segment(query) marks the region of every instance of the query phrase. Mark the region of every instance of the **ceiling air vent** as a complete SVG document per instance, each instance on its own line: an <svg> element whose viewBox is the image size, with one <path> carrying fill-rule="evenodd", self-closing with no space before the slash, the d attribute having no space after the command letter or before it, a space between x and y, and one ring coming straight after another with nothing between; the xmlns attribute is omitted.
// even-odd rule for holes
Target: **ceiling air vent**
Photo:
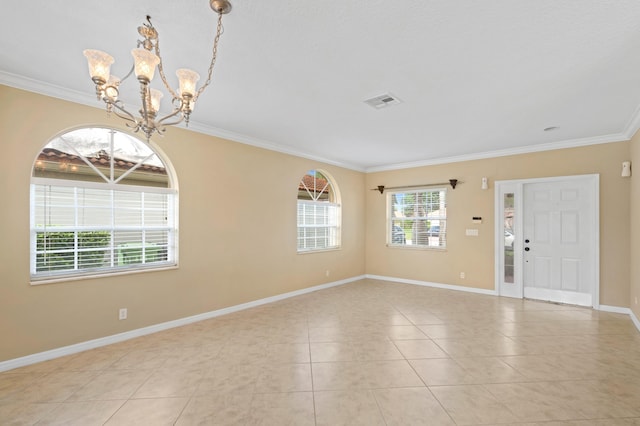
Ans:
<svg viewBox="0 0 640 426"><path fill-rule="evenodd" d="M393 95L388 93L380 95L364 101L363 102L376 109L380 109L401 103L401 100Z"/></svg>

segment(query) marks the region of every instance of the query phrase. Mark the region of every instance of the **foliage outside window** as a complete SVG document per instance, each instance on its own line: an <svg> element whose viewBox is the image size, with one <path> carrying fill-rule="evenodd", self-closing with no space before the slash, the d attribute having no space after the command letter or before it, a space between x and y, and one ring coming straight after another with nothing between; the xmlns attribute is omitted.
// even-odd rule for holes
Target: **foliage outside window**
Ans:
<svg viewBox="0 0 640 426"><path fill-rule="evenodd" d="M31 187L31 276L33 280L78 276L163 267L175 265L176 253L175 193L163 162L150 146L124 133L105 128L86 128L72 131L55 138L44 147L36 159L32 172Z"/></svg>
<svg viewBox="0 0 640 426"><path fill-rule="evenodd" d="M446 188L437 189L426 189L387 193L388 209L388 218L387 241L390 246L433 248L446 248Z"/></svg>
<svg viewBox="0 0 640 426"><path fill-rule="evenodd" d="M303 177L299 183L298 188L297 215L297 252L305 252L340 248L340 214L341 210L339 200L331 180L323 172L316 170L310 170Z"/></svg>

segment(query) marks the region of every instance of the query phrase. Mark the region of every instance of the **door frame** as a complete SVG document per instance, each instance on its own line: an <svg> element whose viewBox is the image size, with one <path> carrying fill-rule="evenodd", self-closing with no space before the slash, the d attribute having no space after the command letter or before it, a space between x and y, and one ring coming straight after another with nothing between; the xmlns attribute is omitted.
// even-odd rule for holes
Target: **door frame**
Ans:
<svg viewBox="0 0 640 426"><path fill-rule="evenodd" d="M495 240L494 249L495 292L500 296L524 299L524 270L523 265L524 255L522 237L524 222L523 215L526 207L524 203L524 188L525 184L554 182L583 179L589 184L594 196L593 226L595 231L591 241L594 248L592 261L595 268L594 286L592 290L592 307L599 310L600 278L600 217L599 174L580 175L494 181L494 209L495 217L494 236ZM514 193L514 224L515 238L513 243L514 253L514 279L513 288L504 284L504 197L505 193Z"/></svg>

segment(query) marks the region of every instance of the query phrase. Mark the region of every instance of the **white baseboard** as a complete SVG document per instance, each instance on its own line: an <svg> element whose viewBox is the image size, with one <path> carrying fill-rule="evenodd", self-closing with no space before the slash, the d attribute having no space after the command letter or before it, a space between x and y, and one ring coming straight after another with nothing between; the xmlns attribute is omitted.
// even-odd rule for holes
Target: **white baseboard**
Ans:
<svg viewBox="0 0 640 426"><path fill-rule="evenodd" d="M630 310L629 314L634 324L640 333L640 321L631 310Z"/></svg>
<svg viewBox="0 0 640 426"><path fill-rule="evenodd" d="M250 302L200 314L125 332L54 349L18 358L0 362L0 372L6 371L49 360L112 344L158 332L213 318L235 312L275 302L297 296L337 286L364 279L364 275L354 277L311 287L282 294L265 298Z"/></svg>
<svg viewBox="0 0 640 426"><path fill-rule="evenodd" d="M631 315L632 311L628 308L613 306L603 305L599 305L597 309L601 311L607 312L624 314Z"/></svg>
<svg viewBox="0 0 640 426"><path fill-rule="evenodd" d="M366 278L400 283L417 285L442 289L467 292L478 294L498 296L495 290L491 290L462 286L430 282L416 280L374 275L366 274Z"/></svg>

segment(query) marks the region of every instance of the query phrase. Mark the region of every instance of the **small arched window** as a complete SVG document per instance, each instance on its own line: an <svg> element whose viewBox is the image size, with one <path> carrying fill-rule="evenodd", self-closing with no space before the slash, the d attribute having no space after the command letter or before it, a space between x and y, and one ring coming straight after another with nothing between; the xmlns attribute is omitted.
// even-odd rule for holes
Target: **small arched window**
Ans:
<svg viewBox="0 0 640 426"><path fill-rule="evenodd" d="M166 165L156 151L147 144L123 132L105 128L82 128L54 137L39 153L32 170L31 187L31 277L33 281L166 267L176 265L176 192Z"/></svg>
<svg viewBox="0 0 640 426"><path fill-rule="evenodd" d="M340 248L341 208L337 188L327 173L319 170L310 170L302 178L298 186L297 209L297 252L305 252Z"/></svg>

